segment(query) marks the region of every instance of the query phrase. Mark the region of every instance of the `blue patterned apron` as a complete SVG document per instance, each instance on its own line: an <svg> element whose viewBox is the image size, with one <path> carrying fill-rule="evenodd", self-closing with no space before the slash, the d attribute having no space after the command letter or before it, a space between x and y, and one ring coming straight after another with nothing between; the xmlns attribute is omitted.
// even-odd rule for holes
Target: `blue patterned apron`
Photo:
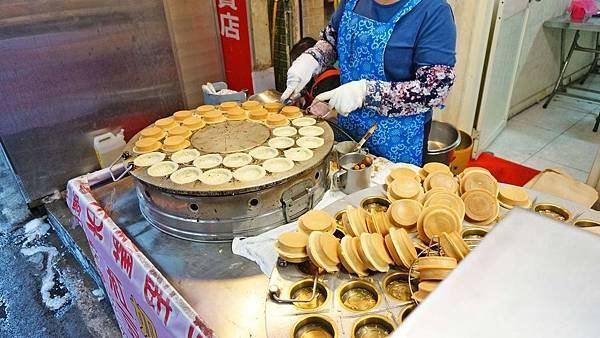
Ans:
<svg viewBox="0 0 600 338"><path fill-rule="evenodd" d="M354 8L358 0L349 0L346 4L340 25L338 36L337 49L340 63L342 84L362 79L387 81L384 68L384 53L389 40L398 21L417 6L422 0L410 0L393 16L389 22L379 22L354 13ZM374 135L367 141L366 145L372 154L384 157L392 161L422 165L422 157L424 134L425 114L397 117L385 117L368 108L360 108L350 113L347 117L338 116L339 124L355 139L360 139L374 123L378 123L378 128Z"/></svg>

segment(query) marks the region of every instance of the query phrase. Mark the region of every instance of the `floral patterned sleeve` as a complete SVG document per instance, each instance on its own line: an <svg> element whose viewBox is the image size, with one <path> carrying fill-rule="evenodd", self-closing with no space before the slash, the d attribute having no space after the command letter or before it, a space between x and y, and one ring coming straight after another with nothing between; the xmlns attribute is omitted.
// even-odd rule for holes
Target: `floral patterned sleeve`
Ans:
<svg viewBox="0 0 600 338"><path fill-rule="evenodd" d="M324 29L321 33L321 37L319 41L315 45L315 46L304 52L314 57L318 62L322 70L332 67L338 58L336 46L337 36L337 31L330 22Z"/></svg>
<svg viewBox="0 0 600 338"><path fill-rule="evenodd" d="M375 110L381 115L386 116L406 116L419 114L429 112L432 108L442 106L449 93L450 89L454 83L455 77L454 67L443 65L432 65L418 68L416 72L416 76L415 80L403 82L393 82L373 80L367 80L367 93L365 101L365 107Z"/></svg>

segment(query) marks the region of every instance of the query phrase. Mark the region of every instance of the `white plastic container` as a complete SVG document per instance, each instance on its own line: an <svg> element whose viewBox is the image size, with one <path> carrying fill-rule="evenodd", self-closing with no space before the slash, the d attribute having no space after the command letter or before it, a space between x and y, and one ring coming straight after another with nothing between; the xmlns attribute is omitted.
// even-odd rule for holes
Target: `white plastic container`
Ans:
<svg viewBox="0 0 600 338"><path fill-rule="evenodd" d="M109 132L104 134L99 135L94 138L94 148L101 168L105 168L109 166L122 154L123 150L126 145L124 138L124 131L122 128L119 133L115 135L115 134Z"/></svg>

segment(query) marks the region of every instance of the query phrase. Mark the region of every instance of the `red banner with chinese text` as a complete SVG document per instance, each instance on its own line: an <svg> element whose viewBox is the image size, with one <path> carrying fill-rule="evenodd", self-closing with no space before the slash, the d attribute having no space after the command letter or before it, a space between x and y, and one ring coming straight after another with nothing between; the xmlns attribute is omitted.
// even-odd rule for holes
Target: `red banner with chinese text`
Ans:
<svg viewBox="0 0 600 338"><path fill-rule="evenodd" d="M250 39L246 0L216 0L216 6L219 29L221 41L226 79L229 88L238 91L246 88L251 96L253 93L252 64Z"/></svg>
<svg viewBox="0 0 600 338"><path fill-rule="evenodd" d="M214 334L172 286L169 282L139 250L127 236L113 221L110 216L92 195L90 187L94 181L102 181L102 177L109 177L107 169L70 180L67 186L67 202L69 208L82 227L87 238L97 270L100 275L124 337L143 337L153 338L164 337L213 338Z"/></svg>

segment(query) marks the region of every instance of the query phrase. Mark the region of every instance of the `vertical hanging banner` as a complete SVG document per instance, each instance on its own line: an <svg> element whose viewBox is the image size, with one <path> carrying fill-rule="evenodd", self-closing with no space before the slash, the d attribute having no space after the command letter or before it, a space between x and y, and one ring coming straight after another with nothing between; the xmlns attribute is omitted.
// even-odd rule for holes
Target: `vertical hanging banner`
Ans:
<svg viewBox="0 0 600 338"><path fill-rule="evenodd" d="M239 91L243 89L247 89L251 95L253 93L252 64L249 35L249 29L246 0L216 0L216 7L223 54L224 65L226 78L229 88Z"/></svg>

